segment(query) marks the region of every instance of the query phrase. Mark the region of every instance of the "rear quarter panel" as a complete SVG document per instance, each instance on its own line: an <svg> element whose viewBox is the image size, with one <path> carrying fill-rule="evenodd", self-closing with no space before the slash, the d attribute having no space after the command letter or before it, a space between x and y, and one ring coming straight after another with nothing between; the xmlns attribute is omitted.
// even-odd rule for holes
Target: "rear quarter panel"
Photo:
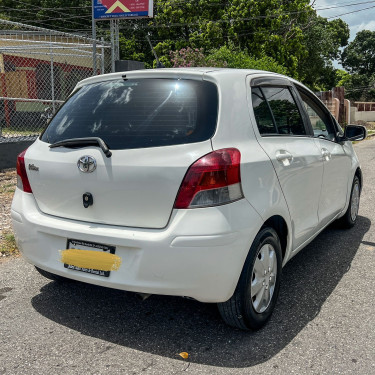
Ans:
<svg viewBox="0 0 375 375"><path fill-rule="evenodd" d="M212 141L213 150L231 147L239 148L241 155L241 177L243 192L246 199L259 214L264 221L275 215L282 216L288 225L288 233L291 233L291 225L289 212L275 171L269 158L257 141L254 133L255 119L251 104L247 97L247 89L246 76L242 74L237 76L218 76L216 83L213 77L209 79L217 84L219 92L219 109L217 129ZM288 234L286 252L283 264L287 262L291 249L291 241Z"/></svg>

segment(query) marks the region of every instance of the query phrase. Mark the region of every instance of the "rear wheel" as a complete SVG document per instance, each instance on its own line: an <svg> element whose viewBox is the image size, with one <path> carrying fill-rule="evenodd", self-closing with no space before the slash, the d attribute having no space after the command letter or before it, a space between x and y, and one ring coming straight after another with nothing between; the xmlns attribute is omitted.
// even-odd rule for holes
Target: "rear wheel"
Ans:
<svg viewBox="0 0 375 375"><path fill-rule="evenodd" d="M344 216L339 220L340 226L347 229L352 228L355 224L357 219L359 207L360 199L361 188L360 183L358 176L354 176L352 187L349 205L347 210Z"/></svg>
<svg viewBox="0 0 375 375"><path fill-rule="evenodd" d="M71 280L62 276L57 275L41 269L36 266L35 267L35 268L40 274L48 279L55 281L62 282L66 282Z"/></svg>
<svg viewBox="0 0 375 375"><path fill-rule="evenodd" d="M271 228L264 228L257 235L251 247L234 294L227 302L217 304L223 320L229 325L244 330L256 330L261 328L270 318L276 303L279 291L282 266L282 256L280 242L276 232Z"/></svg>

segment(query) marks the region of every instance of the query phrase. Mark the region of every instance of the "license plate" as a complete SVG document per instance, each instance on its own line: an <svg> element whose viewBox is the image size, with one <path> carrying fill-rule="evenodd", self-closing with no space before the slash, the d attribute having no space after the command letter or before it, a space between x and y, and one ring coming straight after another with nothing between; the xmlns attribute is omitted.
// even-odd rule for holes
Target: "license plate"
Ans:
<svg viewBox="0 0 375 375"><path fill-rule="evenodd" d="M107 252L111 254L115 254L116 248L115 246L79 240L73 239L67 239L67 249L71 249L88 250L102 252L102 251ZM64 267L71 270L83 272L105 277L109 277L111 271L105 271L97 269L79 267L79 266L64 263Z"/></svg>

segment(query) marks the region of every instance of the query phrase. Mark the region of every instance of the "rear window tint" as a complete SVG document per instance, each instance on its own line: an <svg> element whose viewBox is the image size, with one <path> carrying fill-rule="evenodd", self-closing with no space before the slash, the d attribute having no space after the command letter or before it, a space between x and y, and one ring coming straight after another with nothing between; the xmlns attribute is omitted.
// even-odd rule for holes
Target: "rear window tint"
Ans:
<svg viewBox="0 0 375 375"><path fill-rule="evenodd" d="M252 88L252 100L254 112L259 131L261 135L266 134L274 134L278 132L273 121L272 114L271 114L269 106L265 100L261 91L259 88Z"/></svg>
<svg viewBox="0 0 375 375"><path fill-rule="evenodd" d="M100 137L105 141L110 149L125 149L154 147L199 142L209 139L213 136L216 126L218 106L218 96L216 86L212 83L204 81L164 79L140 79L136 80L128 79L96 83L85 86L72 95L55 116L41 137L42 141L53 143L71 138L94 137Z"/></svg>

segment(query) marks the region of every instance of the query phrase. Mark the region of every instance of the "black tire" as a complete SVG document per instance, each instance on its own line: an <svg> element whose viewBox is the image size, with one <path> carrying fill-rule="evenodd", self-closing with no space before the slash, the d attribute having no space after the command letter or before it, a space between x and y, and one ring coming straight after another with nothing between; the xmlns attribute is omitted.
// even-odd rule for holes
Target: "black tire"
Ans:
<svg viewBox="0 0 375 375"><path fill-rule="evenodd" d="M41 269L36 266L35 265L35 269L43 276L48 279L59 282L69 282L70 280L70 279L57 275Z"/></svg>
<svg viewBox="0 0 375 375"><path fill-rule="evenodd" d="M352 188L351 191L350 200L348 208L343 217L341 217L338 221L339 226L344 229L349 229L353 227L356 223L357 219L360 200L361 188L360 181L358 177L359 176L355 176L353 180ZM352 208L355 203L357 206L355 210L353 207L354 213L353 211L352 213ZM358 199L357 197L356 199L357 195L358 193Z"/></svg>
<svg viewBox="0 0 375 375"><path fill-rule="evenodd" d="M230 326L244 330L257 330L264 326L271 316L275 306L278 297L280 285L282 266L282 255L280 241L277 234L274 229L268 227L263 229L259 232L254 240L247 257L234 294L229 300L223 303L218 303L218 309L224 321ZM272 248L269 253L273 250L273 267L276 267L275 279L272 287L264 282L271 284L271 273L264 274L259 272L256 276L257 271L254 269L255 263L263 265L261 251ZM265 289L269 290L270 296L267 306L266 303L267 298L260 301L264 301L263 308L263 312L258 303L258 312L256 308L256 295L252 299L251 292L251 284L258 280L257 285L259 285L262 279L257 278L261 273L264 277L261 288L265 293ZM272 245L267 247L264 245Z"/></svg>

